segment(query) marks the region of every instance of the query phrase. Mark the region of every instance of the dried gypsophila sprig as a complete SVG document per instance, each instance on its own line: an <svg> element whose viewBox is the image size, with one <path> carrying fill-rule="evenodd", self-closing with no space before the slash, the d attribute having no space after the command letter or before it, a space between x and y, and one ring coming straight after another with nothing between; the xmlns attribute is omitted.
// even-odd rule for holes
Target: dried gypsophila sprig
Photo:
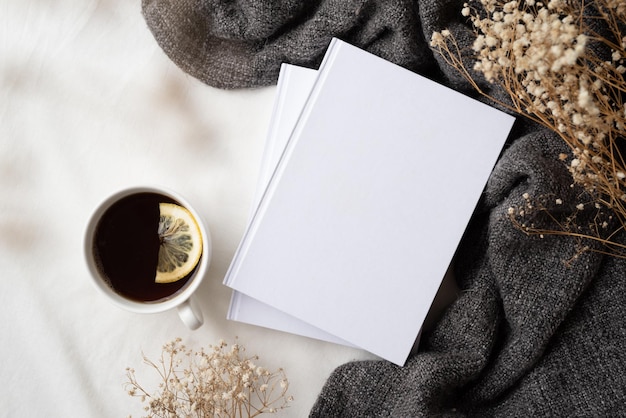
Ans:
<svg viewBox="0 0 626 418"><path fill-rule="evenodd" d="M569 166L574 182L582 186L595 201L594 205L600 205L614 212L618 222L618 231L626 227L626 165L619 149L625 147L626 121L626 108L623 99L626 89L625 73L626 41L626 3L622 0L597 0L592 2L564 0L552 0L545 3L534 0L517 1L479 0L480 9L465 4L460 13L469 19L476 31L476 37L470 52L462 50L449 30L433 33L431 43L446 61L460 72L476 90L503 107L524 115L557 133L572 150ZM487 81L501 88L508 94L510 102L501 101L485 92L474 78L475 73L482 74ZM588 236L609 246L614 255L626 255L626 246L612 240L617 230L607 236L595 235ZM471 71L465 64L467 56L472 56L474 64ZM550 233L546 230L527 228L524 232ZM573 230L556 230L551 233L578 233ZM605 51L608 57L604 59L599 51Z"/></svg>
<svg viewBox="0 0 626 418"><path fill-rule="evenodd" d="M567 205L561 198L547 194L536 198L527 193L522 194L523 203L517 206L508 208L508 216L516 227L524 232L542 239L547 235L566 235L578 240L575 253L568 259L564 260L567 265L584 253L592 249L589 245L589 237L605 237L593 239L603 239L604 249L594 247L593 251L611 255L621 252L621 248L613 248L609 230L614 217L613 212L597 202L580 200L573 207L562 207ZM578 215L584 212L584 224ZM552 226L548 229L546 225Z"/></svg>
<svg viewBox="0 0 626 418"><path fill-rule="evenodd" d="M161 380L158 389L153 392L146 390L137 380L134 368L126 368L128 381L125 386L129 396L138 397L146 404L144 408L150 417L215 417L234 418L253 417L266 413L274 413L287 407L294 398L287 394L289 382L283 369L273 372L257 364L258 356L246 356L244 347L237 343L229 345L223 339L215 346L209 345L207 351L203 348L196 351L186 348L181 339L178 338L164 345L159 360L154 362L143 355L143 361L157 372Z"/></svg>

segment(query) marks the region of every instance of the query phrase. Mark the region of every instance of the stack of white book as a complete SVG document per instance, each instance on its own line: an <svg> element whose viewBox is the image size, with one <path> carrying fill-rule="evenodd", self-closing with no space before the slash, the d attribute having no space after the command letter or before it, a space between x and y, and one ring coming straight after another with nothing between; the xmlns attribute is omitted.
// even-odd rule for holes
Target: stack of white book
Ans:
<svg viewBox="0 0 626 418"><path fill-rule="evenodd" d="M335 38L333 39L318 71L285 64L281 68L274 110L268 136L256 207L223 283L235 289L227 318L360 348L402 366L411 350L515 118Z"/></svg>

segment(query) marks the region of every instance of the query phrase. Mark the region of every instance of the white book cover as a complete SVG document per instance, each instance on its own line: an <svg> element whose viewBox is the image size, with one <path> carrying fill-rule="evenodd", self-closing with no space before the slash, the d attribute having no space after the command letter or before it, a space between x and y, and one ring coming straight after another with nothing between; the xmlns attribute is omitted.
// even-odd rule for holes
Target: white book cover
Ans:
<svg viewBox="0 0 626 418"><path fill-rule="evenodd" d="M227 273L225 283L236 290L399 365L404 364L513 123L513 117L339 40L334 39L329 47L310 95Z"/></svg>
<svg viewBox="0 0 626 418"><path fill-rule="evenodd" d="M277 92L265 146L258 187L253 207L257 207L285 147L317 77L317 71L288 64L282 64L277 85ZM287 332L308 337L345 345L352 345L311 325L237 291L233 291L227 317L228 319Z"/></svg>

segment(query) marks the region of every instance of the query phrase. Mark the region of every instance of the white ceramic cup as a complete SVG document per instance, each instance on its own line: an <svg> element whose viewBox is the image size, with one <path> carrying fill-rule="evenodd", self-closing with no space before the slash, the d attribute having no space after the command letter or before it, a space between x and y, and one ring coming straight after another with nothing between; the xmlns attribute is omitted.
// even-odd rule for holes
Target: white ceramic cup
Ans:
<svg viewBox="0 0 626 418"><path fill-rule="evenodd" d="M203 323L202 312L194 298L194 293L197 289L206 275L210 262L212 246L209 232L203 219L186 199L173 191L159 187L151 187L135 187L122 190L105 199L94 211L87 224L84 245L86 261L92 281L99 290L111 301L116 305L131 312L144 313L157 313L176 308L181 319L190 329L198 329ZM158 193L173 199L189 210L198 223L202 235L203 245L202 255L197 268L188 282L184 287L170 297L154 302L143 302L128 298L116 292L111 286L97 264L94 252L94 240L97 226L104 213L115 203L125 197L139 193Z"/></svg>

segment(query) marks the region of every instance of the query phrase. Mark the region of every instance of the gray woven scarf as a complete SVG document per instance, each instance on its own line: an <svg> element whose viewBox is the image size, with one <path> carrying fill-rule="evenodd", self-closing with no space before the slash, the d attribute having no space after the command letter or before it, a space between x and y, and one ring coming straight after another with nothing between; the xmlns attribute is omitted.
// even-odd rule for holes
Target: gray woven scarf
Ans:
<svg viewBox="0 0 626 418"><path fill-rule="evenodd" d="M353 362L340 366L329 377L312 410L311 417L401 417L438 415L523 416L626 416L626 260L581 250L583 245L594 249L595 244L561 236L527 236L514 226L508 215L508 207L524 205L524 193L534 196L558 196L564 203L549 208L556 217L570 215L581 191L571 187L571 177L557 155L568 150L553 134L521 119L489 180L482 198L454 259L454 273L461 293L423 337L419 351L402 368L384 361ZM433 31L449 27L465 46L470 44L474 35L460 15L462 1L454 0L336 0L254 0L243 2L208 0L143 0L143 14L154 36L167 55L186 72L217 88L238 88L275 84L281 62L317 67L331 38L335 36L465 93L472 93L471 88L429 48L427 41ZM578 214L581 224L593 220L596 210L591 205Z"/></svg>

